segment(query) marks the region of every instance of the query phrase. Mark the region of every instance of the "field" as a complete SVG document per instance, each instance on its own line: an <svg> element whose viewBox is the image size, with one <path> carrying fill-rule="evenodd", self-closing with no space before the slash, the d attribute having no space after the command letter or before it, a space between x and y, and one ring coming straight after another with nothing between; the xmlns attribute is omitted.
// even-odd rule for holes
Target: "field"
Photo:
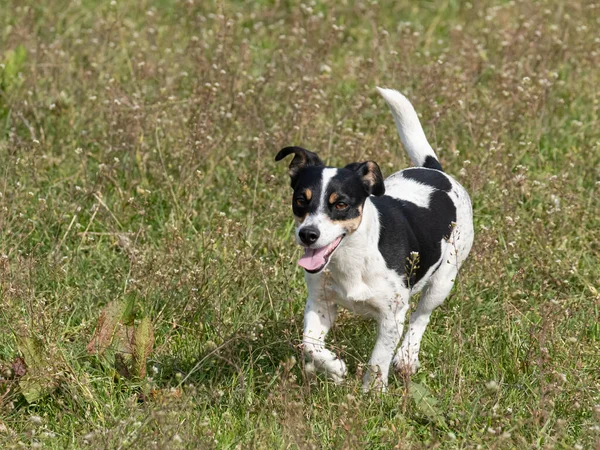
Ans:
<svg viewBox="0 0 600 450"><path fill-rule="evenodd" d="M600 26L600 4L576 0L459 2L455 0L408 1L176 1L8 0L0 3L0 442L6 448L570 448L600 448ZM292 234L291 196L286 163L274 163L275 152L286 145L300 145L317 152L330 166L374 158L386 175L409 165L390 114L374 86L394 87L407 94L421 115L424 128L446 171L455 176L472 194L476 229L475 245L447 302L435 312L423 342L420 371L410 379L392 377L387 394L362 394L360 378L375 338L374 324L348 313L339 317L328 341L348 362L351 374L342 387L304 374L300 347L306 290Z"/></svg>

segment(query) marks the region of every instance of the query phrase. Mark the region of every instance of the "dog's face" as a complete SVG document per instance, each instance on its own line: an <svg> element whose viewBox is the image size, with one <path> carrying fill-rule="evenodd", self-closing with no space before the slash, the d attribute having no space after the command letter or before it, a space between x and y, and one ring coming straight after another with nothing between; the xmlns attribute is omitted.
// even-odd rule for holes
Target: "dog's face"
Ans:
<svg viewBox="0 0 600 450"><path fill-rule="evenodd" d="M298 263L310 273L318 273L325 268L336 249L343 244L344 238L357 230L361 222L364 202L369 195L382 195L385 191L382 174L377 164L372 161L351 164L343 168L327 168L316 154L299 147L286 147L275 156L277 161L292 153L295 155L290 165L289 173L293 190L292 207L297 224L296 231L297 242L305 248L305 253Z"/></svg>

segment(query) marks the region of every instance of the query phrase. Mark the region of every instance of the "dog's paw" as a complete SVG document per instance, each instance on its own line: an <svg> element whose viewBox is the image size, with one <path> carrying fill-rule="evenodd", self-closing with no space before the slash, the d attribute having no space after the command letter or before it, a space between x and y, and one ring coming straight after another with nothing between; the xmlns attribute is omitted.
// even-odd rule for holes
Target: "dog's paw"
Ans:
<svg viewBox="0 0 600 450"><path fill-rule="evenodd" d="M374 366L369 364L367 366L363 376L363 383L362 388L363 392L384 392L387 390L388 376L388 367L383 368L378 365Z"/></svg>
<svg viewBox="0 0 600 450"><path fill-rule="evenodd" d="M315 361L309 360L306 361L304 367L305 372L309 375L314 375L319 372L322 373L336 384L342 384L347 374L347 370L345 362L338 358L330 360L319 365Z"/></svg>
<svg viewBox="0 0 600 450"><path fill-rule="evenodd" d="M304 370L307 374L311 375L315 375L317 371L315 364L311 361L305 361Z"/></svg>
<svg viewBox="0 0 600 450"><path fill-rule="evenodd" d="M347 370L345 362L338 358L328 363L324 370L327 376L337 385L342 384L347 374Z"/></svg>
<svg viewBox="0 0 600 450"><path fill-rule="evenodd" d="M399 351L393 358L393 366L396 372L402 375L413 375L417 372L420 367L420 363L417 355L410 355L406 352Z"/></svg>
<svg viewBox="0 0 600 450"><path fill-rule="evenodd" d="M382 376L375 376L368 371L363 377L363 382L362 389L363 393L368 393L372 392L375 393L379 393L379 392L383 393L387 391L387 380L383 380Z"/></svg>

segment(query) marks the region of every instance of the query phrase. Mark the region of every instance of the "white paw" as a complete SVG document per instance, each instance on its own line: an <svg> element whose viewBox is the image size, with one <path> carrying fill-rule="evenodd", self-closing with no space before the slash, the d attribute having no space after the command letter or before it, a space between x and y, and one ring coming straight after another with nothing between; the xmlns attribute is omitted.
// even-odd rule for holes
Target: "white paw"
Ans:
<svg viewBox="0 0 600 450"><path fill-rule="evenodd" d="M317 372L315 364L311 361L307 361L309 360L305 361L304 369L307 374L309 374L313 375Z"/></svg>
<svg viewBox="0 0 600 450"><path fill-rule="evenodd" d="M367 371L363 377L363 381L362 390L364 393L373 392L387 392L387 374L384 380L382 373L375 373L371 370L367 370Z"/></svg>
<svg viewBox="0 0 600 450"><path fill-rule="evenodd" d="M417 355L410 355L406 352L401 350L397 352L393 359L393 365L396 372L407 375L412 375L416 373L420 367L420 363Z"/></svg>
<svg viewBox="0 0 600 450"><path fill-rule="evenodd" d="M324 374L336 384L342 384L347 374L346 365L343 360L336 357L333 359L328 361L324 361L320 364L316 361L307 360L304 367L306 373L313 374L320 372Z"/></svg>
<svg viewBox="0 0 600 450"><path fill-rule="evenodd" d="M324 366L324 371L328 377L336 384L341 384L344 380L347 373L346 365L344 361L338 358L328 363L325 368Z"/></svg>

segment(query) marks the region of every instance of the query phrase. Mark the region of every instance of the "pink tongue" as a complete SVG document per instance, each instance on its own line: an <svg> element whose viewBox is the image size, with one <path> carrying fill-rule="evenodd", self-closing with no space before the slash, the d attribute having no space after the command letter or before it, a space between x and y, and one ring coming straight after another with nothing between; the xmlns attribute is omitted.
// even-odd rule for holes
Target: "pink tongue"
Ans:
<svg viewBox="0 0 600 450"><path fill-rule="evenodd" d="M307 270L312 271L318 270L326 264L326 255L338 245L341 239L341 236L334 241L328 245L324 247L318 249L314 249L306 248L305 253L298 262L300 266Z"/></svg>

